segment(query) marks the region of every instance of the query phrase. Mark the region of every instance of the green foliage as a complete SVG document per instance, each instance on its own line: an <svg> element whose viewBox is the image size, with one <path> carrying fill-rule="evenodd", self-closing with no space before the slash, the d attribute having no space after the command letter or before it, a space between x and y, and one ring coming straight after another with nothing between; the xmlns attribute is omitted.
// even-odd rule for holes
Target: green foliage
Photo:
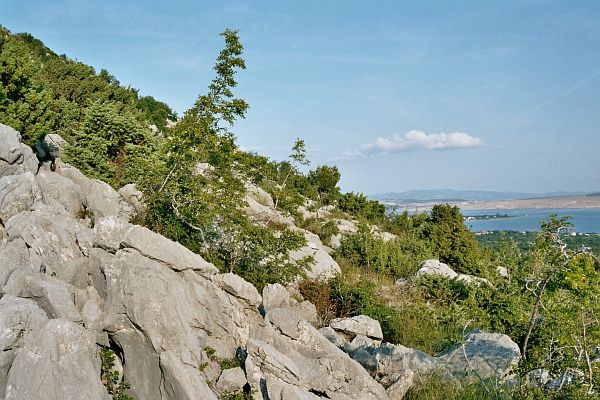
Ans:
<svg viewBox="0 0 600 400"><path fill-rule="evenodd" d="M146 223L155 230L183 244L194 251L201 253L221 270L237 273L261 289L265 284L277 282L286 283L302 273L308 260L293 261L288 256L289 252L300 248L305 242L303 237L290 229L278 230L249 221L244 211L245 201L245 172L240 167L239 161L250 163L253 157L239 155L230 129L236 118L243 118L248 106L243 100L234 98L232 88L236 86L235 76L236 70L246 68L241 55L243 48L235 31L227 30L223 34L226 46L219 55L214 69L217 73L209 87L208 93L200 96L192 108L186 112L183 119L169 131L164 141L146 165L146 175L140 179L140 188L144 193L147 206ZM297 151L300 158L302 148L298 146Z"/></svg>
<svg viewBox="0 0 600 400"><path fill-rule="evenodd" d="M370 222L375 223L380 222L383 218L385 214L385 206L377 201L369 200L364 194L360 193L349 192L340 196L337 205L339 210L355 216L363 218Z"/></svg>
<svg viewBox="0 0 600 400"><path fill-rule="evenodd" d="M339 254L353 264L374 271L387 274L395 278L407 278L414 275L420 262L433 256L432 249L428 242L411 233L404 234L393 240L385 241L372 232L371 227L365 224L359 224L357 233L343 238L339 250Z"/></svg>
<svg viewBox="0 0 600 400"><path fill-rule="evenodd" d="M166 123L168 119L174 121L175 121L177 117L175 112L165 103L157 100L151 96L145 96L138 99L136 106L144 115L147 120L156 126L159 130L164 131L166 127Z"/></svg>
<svg viewBox="0 0 600 400"><path fill-rule="evenodd" d="M55 54L30 34L12 34L3 28L0 32L0 121L13 127L21 133L24 142L31 145L45 134L58 132L71 146L66 155L87 173L107 181L116 186L133 180L143 172L136 163L128 159L133 153L140 157L153 148L149 143L147 125L157 119L158 114L167 110L167 106L148 97L138 99L137 90L123 86L104 69L97 74L92 67ZM131 177L125 178L131 172Z"/></svg>
<svg viewBox="0 0 600 400"><path fill-rule="evenodd" d="M134 175L143 173L139 165L156 147L156 141L151 135L149 129L143 126L132 112L126 110L120 111L114 103L103 103L98 101L87 108L81 130L66 137L70 142L66 154L66 160L76 166L86 175L104 180L116 187L119 187L136 179Z"/></svg>
<svg viewBox="0 0 600 400"><path fill-rule="evenodd" d="M447 204L438 204L433 206L428 226L425 230L425 236L432 241L434 252L442 262L447 263L458 272L470 274L480 274L484 272L479 262L480 257L478 244L475 237L464 224L464 220L459 208L456 206L451 206Z"/></svg>
<svg viewBox="0 0 600 400"><path fill-rule="evenodd" d="M310 171L308 178L310 182L316 189L318 195L319 203L325 205L334 204L340 196L340 190L337 185L341 177L341 174L336 166L330 167L326 165L317 167L314 171Z"/></svg>
<svg viewBox="0 0 600 400"><path fill-rule="evenodd" d="M106 348L102 348L99 350L101 361L101 376L102 382L111 396L113 400L135 400L133 397L126 394L125 391L131 387L124 379L120 380L119 372L114 370L115 353L111 350Z"/></svg>

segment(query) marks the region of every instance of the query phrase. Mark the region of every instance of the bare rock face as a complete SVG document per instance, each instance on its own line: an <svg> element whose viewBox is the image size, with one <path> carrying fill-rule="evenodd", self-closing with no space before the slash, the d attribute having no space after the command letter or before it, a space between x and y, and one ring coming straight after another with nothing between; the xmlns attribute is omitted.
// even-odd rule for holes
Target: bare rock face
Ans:
<svg viewBox="0 0 600 400"><path fill-rule="evenodd" d="M110 400L105 388L99 379L100 371L100 362L94 340L84 328L74 322L58 319L49 319L39 329L26 335L23 346L18 351L8 374L5 395L6 400L15 400L46 399L50 400L81 399Z"/></svg>
<svg viewBox="0 0 600 400"><path fill-rule="evenodd" d="M40 159L45 160L54 160L63 157L65 147L67 146L67 142L58 134L51 133L46 135L37 142L35 144L35 149Z"/></svg>
<svg viewBox="0 0 600 400"><path fill-rule="evenodd" d="M360 315L349 318L343 318L335 319L330 322L330 327L339 332L352 338L358 335L360 335L378 340L382 340L383 338L382 330L378 321L364 315Z"/></svg>
<svg viewBox="0 0 600 400"><path fill-rule="evenodd" d="M38 161L32 150L27 146L20 142L21 136L17 131L10 127L0 123L0 177L11 175L15 175L27 172L37 173L38 167Z"/></svg>
<svg viewBox="0 0 600 400"><path fill-rule="evenodd" d="M29 171L16 175L8 175L0 178L0 220L6 221L11 217L21 212L33 209L41 204L43 199L42 191L33 174Z"/></svg>
<svg viewBox="0 0 600 400"><path fill-rule="evenodd" d="M463 344L453 349L440 354L437 358L447 371L456 376L463 377L469 377L473 379L493 379L504 380L510 376L512 369L520 359L520 350L517 344L512 341L507 335L502 334L481 332L476 331L467 335Z"/></svg>

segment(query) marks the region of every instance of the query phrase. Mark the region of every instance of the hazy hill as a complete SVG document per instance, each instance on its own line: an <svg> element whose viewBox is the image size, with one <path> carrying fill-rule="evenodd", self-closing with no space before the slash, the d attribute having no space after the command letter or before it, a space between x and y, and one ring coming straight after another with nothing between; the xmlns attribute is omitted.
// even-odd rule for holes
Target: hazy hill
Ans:
<svg viewBox="0 0 600 400"><path fill-rule="evenodd" d="M435 189L429 190L411 190L400 192L390 192L379 194L375 194L368 197L377 200L388 200L406 202L433 201L482 201L503 200L524 199L579 195L585 195L585 192L569 192L561 191L542 193L510 192L471 190Z"/></svg>

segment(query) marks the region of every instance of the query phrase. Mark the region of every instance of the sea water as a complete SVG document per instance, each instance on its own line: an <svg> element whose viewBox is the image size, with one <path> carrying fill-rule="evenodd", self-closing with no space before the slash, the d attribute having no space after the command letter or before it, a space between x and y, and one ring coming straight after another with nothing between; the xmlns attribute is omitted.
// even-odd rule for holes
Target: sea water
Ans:
<svg viewBox="0 0 600 400"><path fill-rule="evenodd" d="M525 231L534 231L539 229L542 221L547 219L549 214L553 213L558 215L558 217L567 216L571 216L570 222L574 225L574 231L582 233L600 233L600 208L595 208L591 209L526 209L462 210L464 216L498 215L502 216L507 215L508 217L493 218L487 219L465 220L465 225L473 232L500 230Z"/></svg>

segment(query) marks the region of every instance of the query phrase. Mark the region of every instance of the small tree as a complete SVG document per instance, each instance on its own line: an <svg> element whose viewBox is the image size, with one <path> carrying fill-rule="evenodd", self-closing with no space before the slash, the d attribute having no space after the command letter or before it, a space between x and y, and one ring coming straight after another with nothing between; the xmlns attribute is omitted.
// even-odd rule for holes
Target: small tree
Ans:
<svg viewBox="0 0 600 400"><path fill-rule="evenodd" d="M282 181L277 183L275 190L274 207L277 209L280 199L286 195L287 184L288 180L293 173L298 173L298 169L300 165L308 166L310 163L306 156L305 142L301 139L297 138L292 148L292 152L288 158L292 161L289 163L281 163L279 166L278 176L282 169L285 171L285 175Z"/></svg>

